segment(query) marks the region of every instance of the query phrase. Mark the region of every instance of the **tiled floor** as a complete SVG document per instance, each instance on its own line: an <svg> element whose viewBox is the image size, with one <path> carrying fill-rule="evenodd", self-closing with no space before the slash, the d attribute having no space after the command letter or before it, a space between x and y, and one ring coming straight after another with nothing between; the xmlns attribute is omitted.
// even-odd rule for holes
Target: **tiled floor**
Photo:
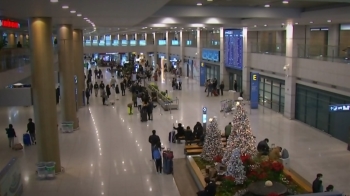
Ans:
<svg viewBox="0 0 350 196"><path fill-rule="evenodd" d="M158 82L161 89L168 89L171 97L178 97L180 101L180 109L176 111L166 112L157 107L154 112L154 121L140 123L138 111L130 117L127 113L126 104L132 101L129 91L126 97L121 97L115 106L102 106L101 97L92 98L90 106L79 109L80 130L70 134L60 134L60 144L62 164L65 168L65 172L57 176L57 180L47 181L37 181L35 176L36 146L27 147L22 151L17 152L8 149L5 133L0 135L0 167L4 166L9 159L14 156L19 157L24 181L24 196L57 195L84 195L88 196L107 195L139 196L143 195L162 196L178 196L179 192L171 175L157 175L154 170L154 166L150 159L150 146L148 142L148 137L155 128L165 146L173 149L176 157L183 157L183 144L175 144L171 145L167 142L168 132L172 130L172 125L181 122L186 126L194 126L195 122L201 120L201 110L203 106L208 107L208 116L219 116L219 124L222 128L232 119L232 115L225 118L220 112L220 100L228 98L227 92L224 97L206 97L197 82L190 79L183 79L183 91L171 91L170 77L162 82ZM252 110L250 118L252 129L258 140L268 137L272 143L288 148L291 156L291 167L308 180L312 181L318 172L324 173L324 185L332 184L339 190L350 194L349 180L350 164L350 154L346 149L346 144L338 140L328 136L306 125L283 118L280 114L261 108L257 110ZM6 127L8 123L12 123L20 137L25 130L27 119L33 116L32 107L0 108L0 127Z"/></svg>

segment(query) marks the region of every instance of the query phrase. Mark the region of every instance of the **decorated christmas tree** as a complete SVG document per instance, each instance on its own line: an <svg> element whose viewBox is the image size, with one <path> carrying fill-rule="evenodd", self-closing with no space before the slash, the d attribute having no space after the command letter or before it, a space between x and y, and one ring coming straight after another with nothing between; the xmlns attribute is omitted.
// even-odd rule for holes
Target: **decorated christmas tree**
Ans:
<svg viewBox="0 0 350 196"><path fill-rule="evenodd" d="M237 105L236 110L236 112L233 119L233 125L231 133L227 141L227 145L224 156L222 160L224 164L227 164L234 149L240 149L241 156L242 155L248 155L252 156L256 155L256 141L254 135L253 135L250 127L250 123L248 118L247 113L241 105Z"/></svg>
<svg viewBox="0 0 350 196"><path fill-rule="evenodd" d="M201 158L207 161L213 161L213 158L219 155L222 156L222 152L221 133L219 129L218 130L218 126L217 119L215 118L209 120L209 124L207 128L205 139L203 147L203 152L202 150Z"/></svg>
<svg viewBox="0 0 350 196"><path fill-rule="evenodd" d="M228 162L226 173L225 175L227 176L231 176L233 177L236 184L243 184L246 178L246 174L244 166L242 161L240 157L241 157L241 153L239 149L238 150L237 148L230 152L230 158Z"/></svg>

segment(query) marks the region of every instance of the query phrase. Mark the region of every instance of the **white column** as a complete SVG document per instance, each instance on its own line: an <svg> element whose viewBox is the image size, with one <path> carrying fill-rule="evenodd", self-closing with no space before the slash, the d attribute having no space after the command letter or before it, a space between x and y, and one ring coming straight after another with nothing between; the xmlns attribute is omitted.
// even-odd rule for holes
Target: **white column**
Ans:
<svg viewBox="0 0 350 196"><path fill-rule="evenodd" d="M184 54L185 40L183 36L183 31L181 30L179 34L180 54L180 58L181 62L180 65L182 69L182 75L185 76L186 76L185 70L187 71L187 66L185 69L184 65Z"/></svg>
<svg viewBox="0 0 350 196"><path fill-rule="evenodd" d="M334 58L338 57L339 45L340 27L339 24L337 24L329 26L328 35L328 48L327 53L328 57L334 57Z"/></svg>
<svg viewBox="0 0 350 196"><path fill-rule="evenodd" d="M250 97L250 80L251 62L251 44L248 44L248 34L247 27L244 27L243 30L243 59L242 78L242 89L244 98L246 98L246 99Z"/></svg>
<svg viewBox="0 0 350 196"><path fill-rule="evenodd" d="M201 66L202 49L201 44L201 35L199 27L197 30L197 43L196 58L196 64L197 66ZM200 78L200 73L198 77L199 78ZM197 79L199 80L201 79Z"/></svg>
<svg viewBox="0 0 350 196"><path fill-rule="evenodd" d="M298 65L298 45L305 43L307 36L306 32L310 30L305 26L293 26L293 24L288 24L286 28L286 61L285 66L280 69L285 69L285 99L284 116L290 119L294 119L295 115L295 99L296 81L295 72Z"/></svg>
<svg viewBox="0 0 350 196"><path fill-rule="evenodd" d="M165 56L166 60L165 63L166 63L169 69L170 61L170 46L171 42L168 30L166 33L166 51L165 49L166 53L166 58Z"/></svg>
<svg viewBox="0 0 350 196"><path fill-rule="evenodd" d="M225 86L224 90L228 90L229 88L229 76L225 67L224 61L225 57L224 47L225 43L224 36L224 29L222 26L220 29L220 62L220 84L223 80Z"/></svg>

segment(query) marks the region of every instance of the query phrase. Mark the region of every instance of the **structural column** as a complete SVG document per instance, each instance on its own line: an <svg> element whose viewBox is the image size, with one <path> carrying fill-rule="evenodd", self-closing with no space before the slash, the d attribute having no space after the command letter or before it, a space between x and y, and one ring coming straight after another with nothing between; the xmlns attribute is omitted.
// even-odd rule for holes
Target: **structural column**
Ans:
<svg viewBox="0 0 350 196"><path fill-rule="evenodd" d="M245 99L249 99L250 95L250 81L251 63L251 44L248 43L248 34L247 27L244 27L243 30L243 58L242 77L242 87L243 95Z"/></svg>
<svg viewBox="0 0 350 196"><path fill-rule="evenodd" d="M201 35L199 27L197 30L197 41L196 39L197 44L196 57L195 61L197 66L200 66L198 67L202 66L201 63L202 54L201 39ZM198 81L200 81L200 74L199 72Z"/></svg>
<svg viewBox="0 0 350 196"><path fill-rule="evenodd" d="M180 55L180 61L181 59L180 65L182 69L182 76L186 76L187 68L187 66L185 69L184 64L184 48L186 43L183 35L183 31L181 30L179 34L179 39Z"/></svg>
<svg viewBox="0 0 350 196"><path fill-rule="evenodd" d="M340 28L339 24L337 24L329 26L328 33L328 41L327 45L328 45L327 55L328 57L337 58L339 53L339 44Z"/></svg>
<svg viewBox="0 0 350 196"><path fill-rule="evenodd" d="M220 84L223 80L224 84L224 90L229 90L229 75L226 69L224 62L225 56L224 57L225 52L224 45L225 47L224 29L222 26L220 29L220 82L219 80Z"/></svg>
<svg viewBox="0 0 350 196"><path fill-rule="evenodd" d="M77 107L78 95L79 95L76 89L75 78L73 63L73 49L72 51L73 45L73 32L72 25L61 25L58 29L58 45L59 53L58 51L59 61L60 82L61 98L61 113L63 122L74 122L74 129L79 128L79 123L76 115Z"/></svg>
<svg viewBox="0 0 350 196"><path fill-rule="evenodd" d="M168 30L166 33L166 51L165 49L166 57L165 55L166 60L167 68L169 68L170 62L170 49L171 41Z"/></svg>
<svg viewBox="0 0 350 196"><path fill-rule="evenodd" d="M15 38L15 34L11 33L9 34L8 35L8 47L16 47Z"/></svg>
<svg viewBox="0 0 350 196"><path fill-rule="evenodd" d="M84 106L83 98L85 95L84 91L85 91L85 75L83 56L84 56L83 49L83 33L81 29L74 29L73 32L73 55L74 53L73 60L73 66L74 72L77 77L78 84L76 84L78 93L77 96L77 101L78 107L80 107Z"/></svg>
<svg viewBox="0 0 350 196"><path fill-rule="evenodd" d="M288 24L286 28L286 62L283 68L285 71L285 99L284 112L284 116L290 119L294 119L295 115L295 101L296 81L295 72L298 65L298 45L305 44L307 35L306 32L310 30L304 26L293 26L293 24Z"/></svg>
<svg viewBox="0 0 350 196"><path fill-rule="evenodd" d="M34 119L36 126L36 132L38 156L38 162L47 162L52 161L56 162L56 172L60 172L61 168L57 123L57 119L55 95L55 88L53 58L53 46L51 41L52 33L52 18L30 18L28 22L30 38L31 63L32 83L33 106L34 110Z"/></svg>

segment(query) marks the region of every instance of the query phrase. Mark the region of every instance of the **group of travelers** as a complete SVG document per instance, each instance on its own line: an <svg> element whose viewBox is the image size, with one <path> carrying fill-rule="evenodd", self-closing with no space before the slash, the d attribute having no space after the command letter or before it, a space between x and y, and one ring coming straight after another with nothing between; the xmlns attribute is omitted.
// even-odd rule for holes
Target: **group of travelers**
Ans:
<svg viewBox="0 0 350 196"><path fill-rule="evenodd" d="M224 87L224 82L222 81L219 85L219 89L218 86L218 82L216 78L212 78L214 79L207 79L206 83L205 84L205 92L207 92L207 96L208 98L210 93L211 96L215 95L213 96L218 96L220 92L221 96L223 96L223 92L225 85Z"/></svg>
<svg viewBox="0 0 350 196"><path fill-rule="evenodd" d="M172 86L173 90L182 90L182 80L180 76L180 75L178 76L173 78L172 81Z"/></svg>
<svg viewBox="0 0 350 196"><path fill-rule="evenodd" d="M173 126L173 129L176 130L175 136L175 140L179 143L181 143L180 141L180 137L184 137L186 138L184 139L190 143L194 140L199 139L202 144L204 141L204 130L202 124L199 122L197 122L193 128L193 130L188 126L187 125L186 130L183 126L182 123L178 123L178 127ZM176 142L174 141L173 141L174 143Z"/></svg>
<svg viewBox="0 0 350 196"><path fill-rule="evenodd" d="M9 148L13 148L15 144L15 139L17 136L16 132L12 124L9 124L8 128L5 128L8 139L9 144ZM36 144L36 135L35 124L31 118L29 118L28 120L27 127L27 131L25 132L29 133L30 137L31 144Z"/></svg>

